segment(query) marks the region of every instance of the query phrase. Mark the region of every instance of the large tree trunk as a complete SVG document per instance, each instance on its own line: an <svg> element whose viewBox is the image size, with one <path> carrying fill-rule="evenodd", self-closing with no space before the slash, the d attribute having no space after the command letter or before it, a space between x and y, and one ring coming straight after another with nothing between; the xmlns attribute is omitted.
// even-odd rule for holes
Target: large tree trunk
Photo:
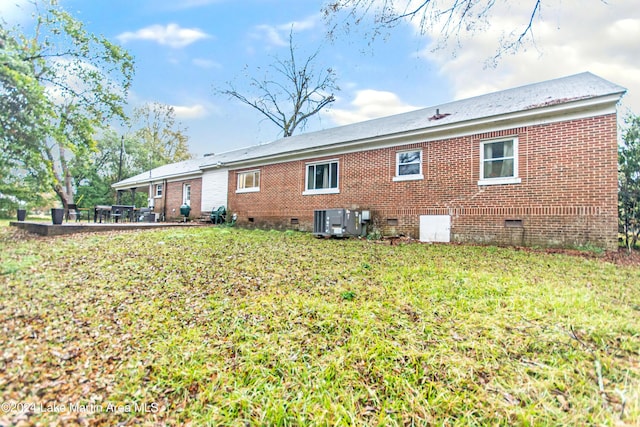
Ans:
<svg viewBox="0 0 640 427"><path fill-rule="evenodd" d="M46 154L51 164L51 170L53 177L53 189L60 200L66 212L68 209L68 205L74 203L74 197L73 178L69 169L67 160L66 160L64 148L58 144L59 158L55 158L52 152L52 147L48 147Z"/></svg>

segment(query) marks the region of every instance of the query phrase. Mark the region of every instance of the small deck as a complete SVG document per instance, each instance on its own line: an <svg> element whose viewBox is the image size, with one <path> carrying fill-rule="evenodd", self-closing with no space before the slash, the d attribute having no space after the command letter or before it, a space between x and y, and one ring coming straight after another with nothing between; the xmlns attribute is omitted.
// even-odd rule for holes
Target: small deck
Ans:
<svg viewBox="0 0 640 427"><path fill-rule="evenodd" d="M122 223L89 223L70 222L57 225L45 222L11 221L10 225L26 231L44 236L54 236L81 233L114 231L123 230L132 230L151 229L175 227L190 227L201 226L201 223L193 222L169 222L147 223L142 222Z"/></svg>

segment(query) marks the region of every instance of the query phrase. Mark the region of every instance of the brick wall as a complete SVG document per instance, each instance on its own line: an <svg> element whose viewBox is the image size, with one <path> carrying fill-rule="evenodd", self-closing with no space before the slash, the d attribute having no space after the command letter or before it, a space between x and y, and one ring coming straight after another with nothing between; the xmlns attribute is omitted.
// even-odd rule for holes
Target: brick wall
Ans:
<svg viewBox="0 0 640 427"><path fill-rule="evenodd" d="M202 211L201 206L202 182L202 178L192 178L187 180L171 182L166 183L164 191L166 192L161 202L156 198L156 212L163 212L158 210L157 206L161 206L166 202L166 219L171 220L182 219L180 212L180 207L183 203L183 184L191 184L191 209L189 217L191 219L199 217Z"/></svg>
<svg viewBox="0 0 640 427"><path fill-rule="evenodd" d="M617 133L616 114L480 134L470 136L262 166L260 192L236 194L236 171L231 171L229 178L229 211L237 213L239 225L312 230L313 210L332 208L371 209L374 224L387 235L403 234L418 238L420 215L451 215L451 240L513 245L576 246L589 244L613 250L617 243ZM521 184L479 186L481 140L515 135L518 139L518 165ZM304 196L306 162L324 159L339 159L339 194ZM422 150L422 180L394 182L397 151L418 148Z"/></svg>

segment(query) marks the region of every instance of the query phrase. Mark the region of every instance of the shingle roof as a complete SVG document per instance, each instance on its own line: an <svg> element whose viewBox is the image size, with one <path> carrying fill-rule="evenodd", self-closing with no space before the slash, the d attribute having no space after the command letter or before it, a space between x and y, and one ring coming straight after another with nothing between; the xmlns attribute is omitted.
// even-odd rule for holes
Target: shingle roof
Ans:
<svg viewBox="0 0 640 427"><path fill-rule="evenodd" d="M124 189L131 188L137 185L142 185L151 182L157 182L164 179L201 173L203 165L215 166L217 164L223 164L227 162L239 160L243 158L243 150L239 149L231 151L209 156L186 160L161 166L118 182L112 185L113 188Z"/></svg>
<svg viewBox="0 0 640 427"><path fill-rule="evenodd" d="M433 106L401 114L284 138L265 144L248 147L198 159L167 165L114 184L114 187L122 188L126 184L146 181L178 175L184 175L215 166L317 149L328 148L342 144L368 140L372 138L399 135L409 132L433 129L449 125L502 116L512 113L531 111L547 107L614 95L622 96L626 89L590 73L586 72L578 74Z"/></svg>
<svg viewBox="0 0 640 427"><path fill-rule="evenodd" d="M207 158L197 158L161 166L121 181L113 185L113 187L121 188L125 188L128 186L155 181L174 176L178 176L201 172L200 166Z"/></svg>
<svg viewBox="0 0 640 427"><path fill-rule="evenodd" d="M525 111L587 99L617 94L622 95L627 89L585 71L579 74L501 91L429 107L409 112L362 122L280 139L270 143L238 150L238 160L245 160L335 145L378 137L395 135L410 131L433 128L484 118L494 117L516 112ZM445 117L433 119L438 113Z"/></svg>

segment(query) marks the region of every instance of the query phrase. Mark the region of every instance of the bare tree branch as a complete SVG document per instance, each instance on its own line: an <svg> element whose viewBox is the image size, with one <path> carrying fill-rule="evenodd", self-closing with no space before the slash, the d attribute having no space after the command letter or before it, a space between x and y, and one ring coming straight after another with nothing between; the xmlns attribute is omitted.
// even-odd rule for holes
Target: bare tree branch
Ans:
<svg viewBox="0 0 640 427"><path fill-rule="evenodd" d="M410 0L329 0L323 8L324 19L330 26L329 35L334 37L338 26L349 32L352 24L357 26L366 18L372 19L374 23L372 33L368 35L373 39L382 33L404 22L415 20L422 35L437 34L435 41L438 49L446 45L453 36L460 42L460 36L465 33L473 34L491 25L493 8L500 3L495 0L425 0L418 2ZM495 55L490 59L495 63L503 54L519 51L529 37L533 40L534 21L539 17L542 4L541 0L530 0L532 4L529 15L526 16L525 27L521 30L513 29L498 46Z"/></svg>
<svg viewBox="0 0 640 427"><path fill-rule="evenodd" d="M253 96L246 95L240 92L230 82L227 89L215 90L219 94L225 95L252 107L281 129L284 137L290 137L296 129L304 127L308 119L315 115L335 101L333 92L340 90L337 85L335 72L330 68L316 75L313 65L317 58L319 51L309 56L300 69L296 56L296 51L293 41L293 33L289 34L289 54L286 60L275 58L275 62L270 66L280 78L266 78L262 80L252 77L249 84L256 92Z"/></svg>
<svg viewBox="0 0 640 427"><path fill-rule="evenodd" d="M533 23L535 18L540 10L541 0L536 0L534 7L529 18L528 24L526 26L520 33L516 40L507 43L502 45L495 54L493 58L494 63L504 54L511 51L517 51L523 44L526 37L530 34L533 36Z"/></svg>

